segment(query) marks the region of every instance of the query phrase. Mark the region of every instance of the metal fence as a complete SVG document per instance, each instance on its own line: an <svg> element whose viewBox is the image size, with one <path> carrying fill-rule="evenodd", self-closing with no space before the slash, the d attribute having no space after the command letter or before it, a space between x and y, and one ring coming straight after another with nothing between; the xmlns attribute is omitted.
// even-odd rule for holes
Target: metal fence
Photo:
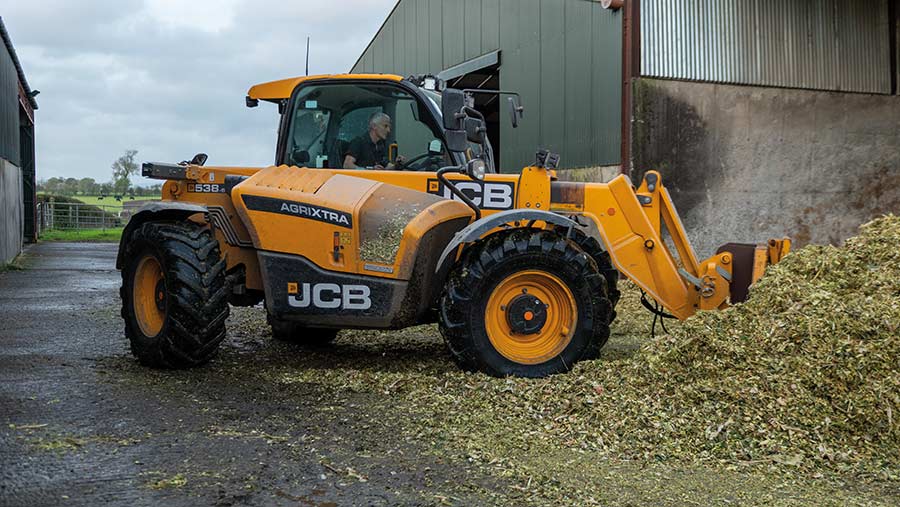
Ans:
<svg viewBox="0 0 900 507"><path fill-rule="evenodd" d="M125 226L132 213L138 209L132 206L116 205L96 205L81 203L45 201L37 203L38 229L39 235L45 231L51 230L108 229Z"/></svg>

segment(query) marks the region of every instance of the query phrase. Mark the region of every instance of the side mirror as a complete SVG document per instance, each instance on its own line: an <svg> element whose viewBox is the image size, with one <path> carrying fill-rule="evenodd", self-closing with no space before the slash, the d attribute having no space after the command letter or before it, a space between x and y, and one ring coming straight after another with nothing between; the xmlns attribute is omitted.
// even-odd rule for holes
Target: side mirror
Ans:
<svg viewBox="0 0 900 507"><path fill-rule="evenodd" d="M523 117L524 113L524 107L520 103L519 98L516 94L512 96L508 97L509 111L511 122L513 128L517 128L519 124L519 120Z"/></svg>
<svg viewBox="0 0 900 507"><path fill-rule="evenodd" d="M193 165L202 166L205 164L208 159L208 155L204 153L198 153L190 160L189 164Z"/></svg>
<svg viewBox="0 0 900 507"><path fill-rule="evenodd" d="M445 130L463 130L464 126L461 118L456 117L465 106L465 95L463 91L451 88L447 88L442 93L442 101L441 106L444 126Z"/></svg>
<svg viewBox="0 0 900 507"><path fill-rule="evenodd" d="M465 152L468 148L468 144L466 132L463 130L446 130L445 133L447 150L451 152Z"/></svg>
<svg viewBox="0 0 900 507"><path fill-rule="evenodd" d="M465 128L467 140L474 143L481 143L483 139L482 136L485 131L484 122L478 118L466 117L465 120Z"/></svg>

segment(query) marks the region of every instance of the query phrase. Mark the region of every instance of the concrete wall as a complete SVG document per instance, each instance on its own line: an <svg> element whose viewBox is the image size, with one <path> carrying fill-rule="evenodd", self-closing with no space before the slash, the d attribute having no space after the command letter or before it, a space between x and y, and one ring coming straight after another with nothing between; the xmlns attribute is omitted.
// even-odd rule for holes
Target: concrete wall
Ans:
<svg viewBox="0 0 900 507"><path fill-rule="evenodd" d="M837 244L855 233L857 226L875 216L889 212L900 213L900 96L825 92L645 79L636 80L633 140L633 178L636 183L647 168L660 170L700 257L711 255L717 245L730 241L755 242L788 234L800 246L808 243Z"/></svg>
<svg viewBox="0 0 900 507"><path fill-rule="evenodd" d="M606 183L610 181L621 174L621 165L610 165L608 166L600 166L570 169L561 169L557 171L557 178L562 181L581 182L597 182Z"/></svg>
<svg viewBox="0 0 900 507"><path fill-rule="evenodd" d="M21 252L23 241L23 183L21 170L16 166L0 158L0 263L5 263L10 261Z"/></svg>

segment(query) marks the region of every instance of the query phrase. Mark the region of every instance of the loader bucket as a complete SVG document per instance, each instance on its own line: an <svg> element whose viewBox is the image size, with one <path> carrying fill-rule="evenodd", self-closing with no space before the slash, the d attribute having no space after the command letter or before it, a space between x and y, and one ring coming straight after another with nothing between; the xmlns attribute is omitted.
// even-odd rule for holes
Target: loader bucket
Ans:
<svg viewBox="0 0 900 507"><path fill-rule="evenodd" d="M763 276L765 268L769 265L778 263L791 249L791 239L785 238L783 239L771 239L765 244L728 243L719 247L715 253L729 252L733 255L732 274L732 280L730 286L730 300L732 304L747 300L750 286Z"/></svg>

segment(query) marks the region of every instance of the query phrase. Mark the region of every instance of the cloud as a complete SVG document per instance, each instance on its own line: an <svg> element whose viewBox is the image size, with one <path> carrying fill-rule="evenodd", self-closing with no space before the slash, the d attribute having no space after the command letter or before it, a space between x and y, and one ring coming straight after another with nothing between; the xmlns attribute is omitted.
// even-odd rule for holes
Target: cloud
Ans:
<svg viewBox="0 0 900 507"><path fill-rule="evenodd" d="M133 0L99 1L39 0L14 3L4 9L3 18L32 89L41 89L36 124L38 178L61 177L91 177L103 182L111 178L110 164L128 148L138 149L138 159L177 162L203 150L210 154L210 164L260 166L273 162L278 118L274 106L265 104L256 109L245 109L243 99L248 88L256 83L303 74L307 36L311 36L310 73L347 72L393 7L395 0L276 1L272 0Z"/></svg>

